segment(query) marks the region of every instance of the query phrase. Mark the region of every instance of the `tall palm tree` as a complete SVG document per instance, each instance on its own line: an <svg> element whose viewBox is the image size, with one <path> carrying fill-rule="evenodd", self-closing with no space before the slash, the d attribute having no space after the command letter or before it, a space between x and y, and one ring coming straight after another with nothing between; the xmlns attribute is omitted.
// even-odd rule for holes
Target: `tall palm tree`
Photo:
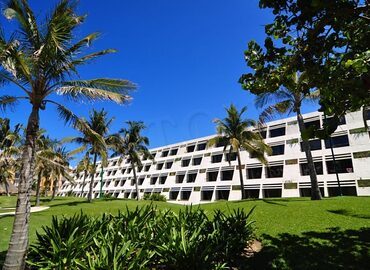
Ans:
<svg viewBox="0 0 370 270"><path fill-rule="evenodd" d="M92 110L89 117L89 121L82 120L89 129L95 133L85 132L85 129L80 130L83 136L71 138L70 141L80 144L82 146L72 152L76 153L80 152L84 152L88 155L92 155L93 159L90 184L89 187L88 199L90 203L93 198L93 189L96 170L97 166L96 165L98 156L102 159L102 166L105 166L107 161L107 153L108 149L107 142L109 139L109 129L114 119L115 118L108 118L107 113L103 108L101 111Z"/></svg>
<svg viewBox="0 0 370 270"><path fill-rule="evenodd" d="M89 152L86 152L84 156L77 165L76 167L76 171L75 171L77 175L80 175L80 173L84 173L83 174L82 191L80 192L83 194L87 176L89 171L91 175L93 172L93 167L91 163L90 154Z"/></svg>
<svg viewBox="0 0 370 270"><path fill-rule="evenodd" d="M229 157L232 153L236 153L238 162L238 167L240 179L241 191L242 200L246 198L246 194L244 188L244 184L240 151L244 150L253 155L262 163L267 163L265 156L265 154L271 154L271 149L264 141L260 134L249 129L257 127L256 121L249 119L244 119L243 114L248 110L245 106L239 111L232 103L228 109L226 107L227 117L223 119L218 119L214 120L217 126L217 134L219 134L207 142L208 147L219 144L224 145L224 152L228 151Z"/></svg>
<svg viewBox="0 0 370 270"><path fill-rule="evenodd" d="M45 110L48 104L55 105L63 119L70 123L83 127L76 115L62 104L52 99L55 94L63 95L75 101L84 100L108 100L120 103L125 103L130 99L128 94L135 86L127 80L102 78L89 80L80 80L78 76L78 67L101 56L114 52L114 50L105 50L87 54L82 54L85 47L89 45L99 37L99 33L90 34L80 40L76 40L75 33L76 28L84 22L86 16L80 16L76 14L76 2L71 0L61 0L55 7L44 19L36 18L27 1L28 0L8 0L3 10L5 17L18 23L18 28L10 38L5 37L3 31L0 31L0 84L10 83L16 86L23 95L12 94L0 96L0 105L2 109L14 105L19 101L26 100L31 106L31 112L28 118L25 143L21 160L22 167L20 171L17 206L11 237L3 269L23 269L25 265L25 259L28 243L30 204L29 198L34 171L36 146L35 141L40 122L39 115L40 110Z"/></svg>
<svg viewBox="0 0 370 270"><path fill-rule="evenodd" d="M112 136L111 143L111 147L113 151L113 156L120 156L121 159L126 158L130 161L134 177L136 192L136 199L139 200L140 198L139 194L138 181L136 172L136 168L142 166L141 157L153 159L153 157L149 151L147 147L149 146L149 141L148 137L141 135L142 131L146 128L143 122L132 121L128 121L125 123L129 126L126 128L122 128L119 133Z"/></svg>
<svg viewBox="0 0 370 270"><path fill-rule="evenodd" d="M6 193L9 197L9 191L10 181L15 181L15 174L18 167L17 159L19 158L20 150L19 145L21 140L20 133L21 125L16 125L13 130L10 126L10 120L6 118L0 118L0 184L4 185Z"/></svg>
<svg viewBox="0 0 370 270"><path fill-rule="evenodd" d="M284 88L280 88L279 91L262 93L256 97L256 106L262 108L266 107L261 114L260 119L262 123L267 119L271 119L277 115L284 115L294 113L295 112L302 140L302 147L306 157L309 171L311 184L311 200L320 200L322 197L318 184L316 171L312 156L308 133L311 131L306 128L301 110L302 103L306 101L317 101L319 98L319 91L309 92L305 91L306 87L305 78L305 74L293 73L287 80L288 82ZM267 105L272 103L274 104L267 106Z"/></svg>

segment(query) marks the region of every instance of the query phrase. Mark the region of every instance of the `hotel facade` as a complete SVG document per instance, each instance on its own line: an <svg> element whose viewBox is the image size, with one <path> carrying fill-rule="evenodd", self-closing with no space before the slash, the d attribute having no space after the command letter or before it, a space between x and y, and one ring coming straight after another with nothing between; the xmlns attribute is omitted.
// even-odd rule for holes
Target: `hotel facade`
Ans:
<svg viewBox="0 0 370 270"><path fill-rule="evenodd" d="M143 167L137 169L137 174L140 196L146 194L159 193L163 195L170 201L183 204L200 203L221 200L240 200L241 196L239 175L236 157L223 152L223 146L218 146L207 148L207 141L215 135L196 139L156 148L150 150L154 156L154 160L142 160ZM298 197L310 196L310 180L306 157L301 148L301 140L297 122L295 117L270 122L260 131L266 143L270 145L273 151L272 155L267 157L269 164L263 165L245 151L241 151L241 159L246 195L251 198ZM323 196L334 196L338 194L338 180L335 171L336 167L343 195L364 196L370 196L370 143L369 134L365 129L361 111L347 114L331 137L332 149L329 140L314 139L310 141L314 161L318 179L319 186ZM107 167L101 169L101 163L98 163L94 186L94 198L99 197L102 182L102 192L118 198L136 198L136 192L132 169L128 160L123 160L119 164L119 158L111 158ZM87 177L83 188L83 173L75 176L75 183L64 182L58 194L62 196L73 195L83 197L87 197L91 175ZM312 125L321 126L325 120L321 112L312 112L304 115L305 125ZM370 121L370 112L367 117Z"/></svg>

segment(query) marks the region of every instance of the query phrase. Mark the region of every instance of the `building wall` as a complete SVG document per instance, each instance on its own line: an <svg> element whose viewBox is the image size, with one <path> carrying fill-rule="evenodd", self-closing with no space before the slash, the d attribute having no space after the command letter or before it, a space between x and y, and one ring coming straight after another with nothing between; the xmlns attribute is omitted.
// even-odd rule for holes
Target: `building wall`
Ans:
<svg viewBox="0 0 370 270"><path fill-rule="evenodd" d="M180 203L201 203L220 199L237 200L241 199L240 183L237 160L227 161L222 147L215 147L199 150L197 148L215 135L151 149L151 152L156 154L154 162L150 160L142 160L144 168L150 165L150 170L143 169L137 173L139 181L140 196L145 193L158 192L166 196L168 200ZM300 147L300 136L295 116L275 121L266 124L267 143L276 149L279 154L284 146L284 153L268 157L268 165L263 165L245 151L241 152L242 165L245 189L250 197L266 198L271 197L293 197L308 196L310 191L310 180L309 175L302 175L302 163L306 162L305 156ZM365 151L370 151L369 133L362 131L364 125L361 111L345 115L345 124L339 126L332 136L333 142L342 147L334 147L334 153L337 166L342 172L338 174L344 194L361 196L370 195L369 181L370 177L370 155ZM103 169L103 192L121 198L133 198L135 190L132 171L126 159L118 165L118 158L109 159L109 166ZM333 169L331 149L325 147L325 141L321 140L321 149L311 151L315 161L321 164L322 174L318 175L319 184L324 196L334 196L337 192L337 179ZM60 191L60 195L64 196L70 193L80 196L87 196L90 177L87 178L83 195L82 192L82 173L73 185L65 183ZM321 113L315 112L304 115L305 122L322 124L324 120ZM98 196L100 188L100 174L101 168L99 163L95 179L94 196ZM250 179L247 174L252 168L262 168L261 177L256 179ZM268 172L277 166L282 166L282 177L278 175L279 170L270 172L278 177L271 177ZM206 178L210 172L218 172L216 181L210 181ZM285 135L271 137L278 128L285 128ZM214 163L211 158L215 155L222 155L221 162ZM230 171L234 174L230 180L222 180L223 176L230 176L224 171ZM175 182L179 175L185 175L182 183ZM199 165L192 164L198 158L202 158ZM179 191L177 198L173 200L170 196ZM165 152L178 149L175 155ZM171 168L166 168L167 162L173 162ZM196 174L195 182L191 182L192 174ZM184 166L185 160L190 160L190 165ZM166 178L164 183L160 183L160 177ZM191 191L189 199L183 199L187 194ZM347 137L349 146L341 146L346 143ZM155 184L150 182L158 177ZM194 151L190 151L193 144L195 147ZM159 168L163 162L163 168Z"/></svg>

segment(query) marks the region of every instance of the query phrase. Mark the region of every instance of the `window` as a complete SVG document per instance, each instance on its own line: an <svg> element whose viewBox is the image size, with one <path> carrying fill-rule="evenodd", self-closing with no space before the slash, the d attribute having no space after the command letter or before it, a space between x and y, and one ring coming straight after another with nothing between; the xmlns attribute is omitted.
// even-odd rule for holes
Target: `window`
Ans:
<svg viewBox="0 0 370 270"><path fill-rule="evenodd" d="M220 163L222 160L222 156L224 155L220 154L218 155L212 155L211 160L212 163Z"/></svg>
<svg viewBox="0 0 370 270"><path fill-rule="evenodd" d="M259 168L248 168L247 171L247 175L248 179L260 179L262 175L262 167L257 167Z"/></svg>
<svg viewBox="0 0 370 270"><path fill-rule="evenodd" d="M159 184L165 184L167 177L168 176L161 176L160 179Z"/></svg>
<svg viewBox="0 0 370 270"><path fill-rule="evenodd" d="M112 173L113 177L115 174L116 176L117 170L114 170Z"/></svg>
<svg viewBox="0 0 370 270"><path fill-rule="evenodd" d="M202 158L203 157L199 157L197 158L193 158L193 164L194 166L199 165L201 164Z"/></svg>
<svg viewBox="0 0 370 270"><path fill-rule="evenodd" d="M157 166L157 170L161 170L163 167L164 163L158 163Z"/></svg>
<svg viewBox="0 0 370 270"><path fill-rule="evenodd" d="M339 119L338 125L342 125L346 124L346 120L344 116L341 116ZM331 121L333 117L329 116L331 117L327 117L326 120L324 117L323 122L324 124Z"/></svg>
<svg viewBox="0 0 370 270"><path fill-rule="evenodd" d="M210 191L202 191L201 194L201 200L208 201L210 201L211 200L213 195L213 191L212 190Z"/></svg>
<svg viewBox="0 0 370 270"><path fill-rule="evenodd" d="M309 142L311 150L313 151L317 150L321 150L322 148L321 140L319 139L313 139L315 140L310 140ZM304 152L303 147L303 142L300 143L301 148L301 152Z"/></svg>
<svg viewBox="0 0 370 270"><path fill-rule="evenodd" d="M170 154L172 156L176 155L178 151L178 149L171 149Z"/></svg>
<svg viewBox="0 0 370 270"><path fill-rule="evenodd" d="M190 152L194 152L195 149L195 145L189 145L191 146L187 146L187 152L189 153Z"/></svg>
<svg viewBox="0 0 370 270"><path fill-rule="evenodd" d="M257 131L261 136L263 139L266 139L267 133L267 131L265 130L261 130L263 131Z"/></svg>
<svg viewBox="0 0 370 270"><path fill-rule="evenodd" d="M135 182L135 180L133 179L131 179L131 184L130 182L131 186L134 186Z"/></svg>
<svg viewBox="0 0 370 270"><path fill-rule="evenodd" d="M169 151L167 150L165 151L163 151L161 156L163 157L167 157L169 153Z"/></svg>
<svg viewBox="0 0 370 270"><path fill-rule="evenodd" d="M226 171L222 171L221 174L221 181L229 181L233 179L234 170L228 170Z"/></svg>
<svg viewBox="0 0 370 270"><path fill-rule="evenodd" d="M270 138L281 136L284 136L286 133L285 127L280 127L282 128L276 128L270 129Z"/></svg>
<svg viewBox="0 0 370 270"><path fill-rule="evenodd" d="M156 155L156 152L152 152L151 155L154 159Z"/></svg>
<svg viewBox="0 0 370 270"><path fill-rule="evenodd" d="M147 172L149 171L151 165L147 165L144 167L144 171Z"/></svg>
<svg viewBox="0 0 370 270"><path fill-rule="evenodd" d="M271 146L272 152L272 156L281 155L285 154L284 153L285 147L285 145L277 145L275 146Z"/></svg>
<svg viewBox="0 0 370 270"><path fill-rule="evenodd" d="M171 162L167 162L165 167L167 168L165 169L171 169L171 168L173 164L172 160Z"/></svg>
<svg viewBox="0 0 370 270"><path fill-rule="evenodd" d="M150 179L150 183L151 185L155 185L158 178L159 177L153 177Z"/></svg>
<svg viewBox="0 0 370 270"><path fill-rule="evenodd" d="M274 178L283 177L283 165L280 165L276 166L266 167L267 178Z"/></svg>
<svg viewBox="0 0 370 270"><path fill-rule="evenodd" d="M304 125L306 129L313 127L315 129L319 129L321 128L320 121L321 120L317 120L313 121L305 122Z"/></svg>
<svg viewBox="0 0 370 270"><path fill-rule="evenodd" d="M138 167L138 172L141 172L143 170L143 166L142 165Z"/></svg>
<svg viewBox="0 0 370 270"><path fill-rule="evenodd" d="M323 165L321 161L319 162L314 162L314 164L317 176L318 175L322 175L323 173ZM309 171L308 164L306 163L302 163L304 164L300 164L301 174L302 176L309 175L310 169Z"/></svg>
<svg viewBox="0 0 370 270"><path fill-rule="evenodd" d="M128 168L127 170L127 174L130 174L132 170L132 168Z"/></svg>
<svg viewBox="0 0 370 270"><path fill-rule="evenodd" d="M237 153L233 153L235 152L231 153L226 153L225 156L225 160L229 162L230 161L235 161L237 158Z"/></svg>
<svg viewBox="0 0 370 270"><path fill-rule="evenodd" d="M126 180L121 180L120 185L120 186L124 186L126 182Z"/></svg>
<svg viewBox="0 0 370 270"><path fill-rule="evenodd" d="M115 187L117 187L119 183L119 181L115 181L114 186Z"/></svg>
<svg viewBox="0 0 370 270"><path fill-rule="evenodd" d="M112 172L110 171L108 171L107 174L107 176L110 176Z"/></svg>
<svg viewBox="0 0 370 270"><path fill-rule="evenodd" d="M341 160L336 160L335 166L336 165L334 168L334 162L332 161L326 161L327 168L328 172L328 174L335 174L335 167L336 167L338 173L352 173L353 171L353 167L352 160L350 159L345 159Z"/></svg>
<svg viewBox="0 0 370 270"><path fill-rule="evenodd" d="M185 176L186 175L176 175L176 183L183 183Z"/></svg>
<svg viewBox="0 0 370 270"><path fill-rule="evenodd" d="M349 142L348 135L343 135L341 136L336 136L331 138L332 146L334 148L344 147L349 146ZM325 148L330 148L330 139L326 139L325 142Z"/></svg>
<svg viewBox="0 0 370 270"><path fill-rule="evenodd" d="M217 180L218 172L219 171L214 171L216 172L207 172L207 180L208 182L212 182Z"/></svg>
<svg viewBox="0 0 370 270"><path fill-rule="evenodd" d="M141 177L140 179L139 177L138 184L138 185L142 185L145 179L146 178Z"/></svg>
<svg viewBox="0 0 370 270"><path fill-rule="evenodd" d="M226 145L225 141L219 141L216 145L217 149L219 147L224 147Z"/></svg>
<svg viewBox="0 0 370 270"><path fill-rule="evenodd" d="M189 200L191 193L191 191L181 191L181 200Z"/></svg>
<svg viewBox="0 0 370 270"><path fill-rule="evenodd" d="M199 143L197 146L197 151L201 151L206 149L206 143Z"/></svg>
<svg viewBox="0 0 370 270"><path fill-rule="evenodd" d="M108 187L110 185L111 181L107 181L106 183L106 187Z"/></svg>
<svg viewBox="0 0 370 270"><path fill-rule="evenodd" d="M190 159L184 159L186 160L182 160L182 167L188 167L190 163Z"/></svg>
<svg viewBox="0 0 370 270"><path fill-rule="evenodd" d="M116 166L117 162L118 161L114 161L112 164L112 166Z"/></svg>
<svg viewBox="0 0 370 270"><path fill-rule="evenodd" d="M193 174L188 174L187 177L187 183L191 183L195 182L197 175L196 173L191 173Z"/></svg>
<svg viewBox="0 0 370 270"><path fill-rule="evenodd" d="M179 192L180 191L170 191L169 194L169 200L176 200L178 196Z"/></svg>

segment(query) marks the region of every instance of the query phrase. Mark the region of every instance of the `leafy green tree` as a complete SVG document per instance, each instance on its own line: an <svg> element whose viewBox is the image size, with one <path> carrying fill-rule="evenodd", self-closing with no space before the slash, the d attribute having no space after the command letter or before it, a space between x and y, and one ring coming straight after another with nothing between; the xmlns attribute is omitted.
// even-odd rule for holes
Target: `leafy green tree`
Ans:
<svg viewBox="0 0 370 270"><path fill-rule="evenodd" d="M122 128L119 133L112 136L112 141L111 145L113 152L114 150L113 156L120 156L122 160L124 158L128 158L131 164L132 169L134 177L136 192L136 199L139 200L139 194L138 181L136 172L136 168L142 166L141 157L153 159L153 157L148 149L149 141L148 137L140 135L145 128L144 122L127 121L128 128Z"/></svg>
<svg viewBox="0 0 370 270"><path fill-rule="evenodd" d="M319 91L311 92L305 95L301 88L305 83L305 74L299 75L296 73L288 77L290 78L289 88L280 88L276 91L271 93L269 92L260 93L256 98L256 105L261 108L266 107L260 117L262 123L267 119L271 119L278 115L284 115L292 113L296 114L298 125L302 140L302 148L305 153L309 170L311 185L311 200L321 200L321 195L318 184L316 171L311 151L309 140L309 135L312 131L313 127L306 128L301 111L302 104L306 101L316 101L319 97Z"/></svg>
<svg viewBox="0 0 370 270"><path fill-rule="evenodd" d="M328 115L334 115L333 121L338 124L340 116L344 115L346 111L359 109L370 104L370 14L370 2L358 0L329 0L325 1L315 0L259 0L259 6L264 9L271 9L274 15L273 22L265 26L265 32L267 36L263 45L251 40L245 53L247 64L254 70L243 75L240 80L244 88L255 94L266 92L275 92L281 87L286 87L289 82L289 75L297 72L306 74L306 83L302 89L302 93L307 94L313 90L320 89L320 98L321 110ZM336 127L328 127L332 133Z"/></svg>
<svg viewBox="0 0 370 270"><path fill-rule="evenodd" d="M244 119L243 114L248 110L245 106L239 111L234 105L230 105L230 107L226 109L227 117L223 119L217 119L214 121L217 126L217 136L209 140L207 144L208 146L219 145L219 144L224 145L223 151L228 152L229 156L233 153L236 153L237 157L241 189L241 195L242 199L246 199L246 195L245 193L242 166L242 162L239 151L244 150L257 158L262 163L266 164L267 162L264 154L271 154L272 150L264 141L259 133L250 129L257 127L256 121L249 119Z"/></svg>
<svg viewBox="0 0 370 270"><path fill-rule="evenodd" d="M6 118L0 118L0 184L4 185L6 193L9 197L9 191L10 181L12 180L14 181L18 163L17 161L21 152L19 147L21 140L20 132L21 126L17 125L12 129L10 125L10 120Z"/></svg>
<svg viewBox="0 0 370 270"><path fill-rule="evenodd" d="M74 34L77 27L83 23L86 17L77 15L75 1L67 0L61 0L55 7L50 14L43 19L36 18L27 1L23 0L8 0L2 9L6 18L17 22L19 28L7 39L2 30L0 36L0 84L14 84L24 95L4 95L0 97L0 107L4 109L22 100L26 100L31 106L31 112L29 116L26 131L25 143L21 160L22 167L20 171L17 206L15 218L10 242L3 269L24 269L24 265L28 242L31 184L34 176L36 147L35 142L40 122L39 114L41 110L45 110L48 104L55 105L61 117L67 121L84 128L74 113L69 110L63 105L52 99L55 94L63 95L74 101L89 100L107 100L119 103L125 103L130 99L128 94L135 86L127 80L105 78L88 80L80 80L78 76L78 68L101 56L114 52L114 50L105 50L93 53L83 54L83 49L99 37L99 33L90 34L80 40L76 39Z"/></svg>
<svg viewBox="0 0 370 270"><path fill-rule="evenodd" d="M93 109L89 117L89 121L83 120L84 126L88 127L88 132L85 132L86 129L79 130L83 135L80 137L71 138L70 141L80 144L82 146L72 152L76 153L79 152L85 152L85 155L92 155L93 159L91 174L91 178L89 186L88 200L91 202L93 198L93 192L94 182L97 165L97 159L99 156L102 160L101 166L105 166L107 162L107 156L108 148L107 143L109 140L109 129L114 119L115 118L108 118L107 113L104 109L97 111Z"/></svg>

